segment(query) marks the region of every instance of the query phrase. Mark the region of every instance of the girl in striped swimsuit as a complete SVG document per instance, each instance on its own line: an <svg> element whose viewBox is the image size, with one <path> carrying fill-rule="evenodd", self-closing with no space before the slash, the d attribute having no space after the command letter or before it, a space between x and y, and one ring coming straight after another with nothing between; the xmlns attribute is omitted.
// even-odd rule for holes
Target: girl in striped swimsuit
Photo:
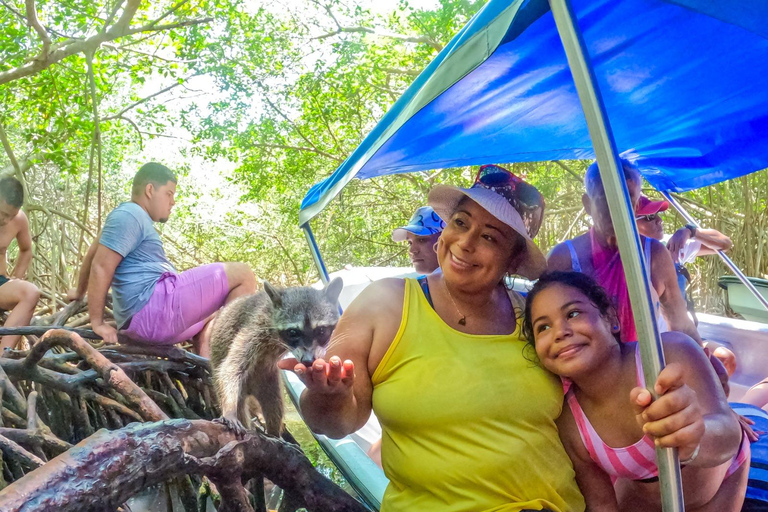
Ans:
<svg viewBox="0 0 768 512"><path fill-rule="evenodd" d="M683 333L671 332L662 335L667 366L654 384L661 398L651 404L645 382L637 343L620 343L617 317L605 292L592 278L576 272L555 272L543 275L528 295L524 323L524 332L535 347L540 363L563 379L567 404L559 420L560 436L573 462L577 480L590 511L662 511L654 445L678 448L681 461L686 511L739 512L744 499L749 467L749 443L727 401L714 370L697 344Z"/></svg>

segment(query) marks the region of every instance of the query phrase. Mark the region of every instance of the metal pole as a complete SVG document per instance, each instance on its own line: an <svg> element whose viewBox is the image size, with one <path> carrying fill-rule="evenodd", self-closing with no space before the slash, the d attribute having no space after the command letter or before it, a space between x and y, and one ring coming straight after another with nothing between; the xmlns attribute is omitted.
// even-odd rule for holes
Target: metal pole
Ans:
<svg viewBox="0 0 768 512"><path fill-rule="evenodd" d="M717 253L723 261L737 277L749 290L763 306L768 311L768 301L754 286L729 257L722 250L718 250ZM698 228L700 227L697 222L668 191L660 191L663 196L672 204L681 215L685 219L687 223L694 225Z"/></svg>
<svg viewBox="0 0 768 512"><path fill-rule="evenodd" d="M305 237L308 243L315 264L319 272L321 281L326 285L329 281L329 275L326 267L310 226L309 221L300 227L304 230Z"/></svg>
<svg viewBox="0 0 768 512"><path fill-rule="evenodd" d="M664 360L661 342L651 305L650 283L646 268L641 259L642 252L636 226L631 202L612 132L588 53L569 0L548 0L565 51L583 109L598 163L621 256L640 345L645 377L652 395L656 397L653 384L664 365ZM684 506L680 468L676 449L664 449L656 448L663 512L684 512Z"/></svg>

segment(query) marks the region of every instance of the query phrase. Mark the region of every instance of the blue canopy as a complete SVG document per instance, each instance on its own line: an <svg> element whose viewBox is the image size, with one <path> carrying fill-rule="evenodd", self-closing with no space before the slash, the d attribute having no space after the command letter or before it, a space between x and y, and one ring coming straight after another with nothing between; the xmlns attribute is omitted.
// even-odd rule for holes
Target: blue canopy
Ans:
<svg viewBox="0 0 768 512"><path fill-rule="evenodd" d="M763 0L571 0L594 67L619 152L636 163L647 180L659 190L685 191L768 168L768 1ZM564 159L588 159L594 156L584 116L560 40L546 0L492 0L465 26L419 76L359 146L330 177L312 187L302 202L300 221L302 226L320 212L351 179L469 165Z"/></svg>

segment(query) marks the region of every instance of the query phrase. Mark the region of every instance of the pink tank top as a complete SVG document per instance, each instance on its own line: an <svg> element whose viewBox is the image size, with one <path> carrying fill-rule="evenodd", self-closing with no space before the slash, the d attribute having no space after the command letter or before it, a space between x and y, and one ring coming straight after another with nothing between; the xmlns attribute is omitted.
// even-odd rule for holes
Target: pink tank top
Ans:
<svg viewBox="0 0 768 512"><path fill-rule="evenodd" d="M569 386L566 396L566 400L574 417L582 441L593 461L607 473L614 482L619 478L624 478L632 480L643 480L656 477L658 471L656 461L655 446L653 440L645 434L639 441L630 446L618 448L609 447L601 438L592 425L580 406L573 390L573 386ZM643 374L638 345L636 349L636 369L638 386L645 387L645 382Z"/></svg>
<svg viewBox="0 0 768 512"><path fill-rule="evenodd" d="M574 392L573 385L569 382L565 382L566 394L566 400L575 420L582 441L592 460L611 477L612 483L621 478L632 480L643 480L656 479L658 472L654 441L646 434L638 442L626 447L614 448L607 445L597 433L579 404ZM738 451L732 460L725 477L732 475L750 456L750 442L742 431L742 440ZM635 357L637 386L646 388L639 348L639 344L636 344Z"/></svg>
<svg viewBox="0 0 768 512"><path fill-rule="evenodd" d="M597 242L591 228L590 237L592 262L595 273L594 277L602 287L606 289L613 301L619 319L621 330L620 335L622 342L629 342L637 339L636 332L625 276L618 251L614 249L603 248ZM655 288L651 286L650 290L655 312L655 316L660 333L667 332L669 328L661 312L659 296ZM570 252L571 257L572 271L583 272L577 253L571 240L567 240L565 243ZM651 238L641 237L644 248L644 262L649 273L651 268Z"/></svg>

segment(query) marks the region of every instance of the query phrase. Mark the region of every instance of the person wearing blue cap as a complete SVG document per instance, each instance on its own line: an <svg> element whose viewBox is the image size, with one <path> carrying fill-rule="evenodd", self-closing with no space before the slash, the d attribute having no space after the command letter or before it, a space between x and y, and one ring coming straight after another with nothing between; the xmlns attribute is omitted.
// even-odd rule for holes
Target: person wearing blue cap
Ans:
<svg viewBox="0 0 768 512"><path fill-rule="evenodd" d="M416 272L423 274L429 274L438 268L437 254L434 248L442 231L445 227L445 223L431 207L425 206L417 209L407 225L395 229L392 233L392 239L396 242L402 242L407 241L409 248L408 254Z"/></svg>

